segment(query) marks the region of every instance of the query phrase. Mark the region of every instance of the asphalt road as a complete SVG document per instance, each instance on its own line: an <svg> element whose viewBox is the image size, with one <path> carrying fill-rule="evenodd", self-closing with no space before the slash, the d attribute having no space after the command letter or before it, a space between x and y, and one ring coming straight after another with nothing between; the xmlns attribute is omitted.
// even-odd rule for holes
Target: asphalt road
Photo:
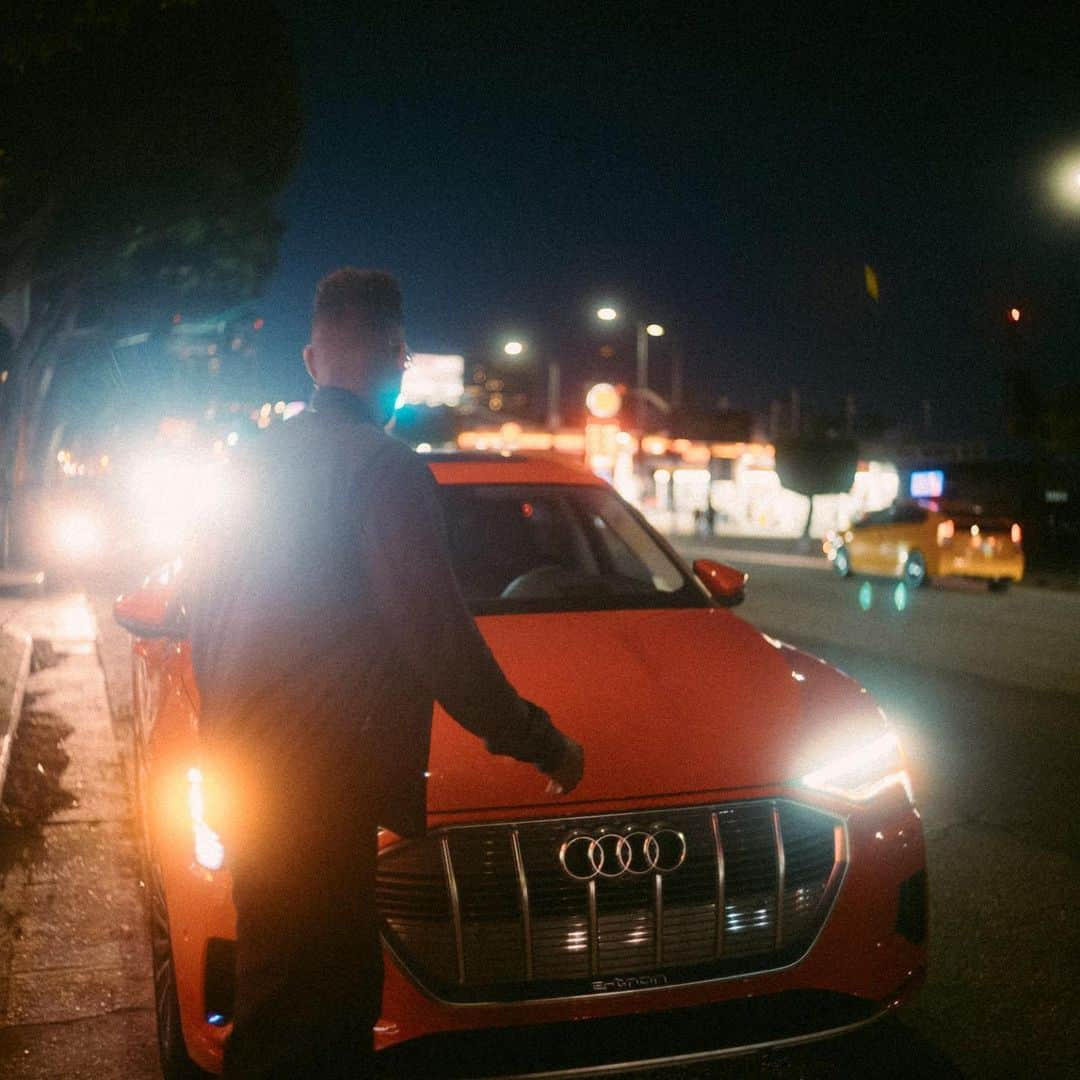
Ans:
<svg viewBox="0 0 1080 1080"><path fill-rule="evenodd" d="M840 581L813 559L739 551L726 557L752 574L742 615L762 629L830 660L867 685L904 733L928 836L932 919L931 973L919 1000L904 1013L850 1038L787 1052L664 1073L685 1080L745 1077L1080 1077L1080 1060L1071 1028L1080 1010L1080 789L1073 785L1080 765L1080 594L1020 588L998 596L964 583L909 593L899 609L892 582ZM154 1076L153 1067L134 1070L130 1052L124 1077ZM136 1057L152 1061L152 1040L144 1023L136 1030L151 1042ZM0 597L0 621L21 602ZM115 656L111 681L123 682L122 657ZM719 557L716 549L687 548L686 554Z"/></svg>
<svg viewBox="0 0 1080 1080"><path fill-rule="evenodd" d="M760 1075L795 1076L871 1075L905 1076L1080 1077L1080 1045L1072 1029L1080 1008L1080 673L1080 593L1020 587L999 595L964 581L909 591L898 608L894 581L838 578L815 558L724 550L690 542L678 544L686 556L721 558L750 573L746 599L738 613L763 630L828 660L866 685L903 732L928 838L932 925L930 978L918 1001L896 1021L843 1044L759 1062ZM684 1074L703 1077L728 1075L716 1067Z"/></svg>

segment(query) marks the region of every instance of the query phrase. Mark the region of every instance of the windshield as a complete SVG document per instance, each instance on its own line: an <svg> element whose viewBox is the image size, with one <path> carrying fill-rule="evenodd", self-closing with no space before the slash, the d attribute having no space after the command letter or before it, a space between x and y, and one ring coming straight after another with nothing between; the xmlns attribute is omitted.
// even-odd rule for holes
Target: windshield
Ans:
<svg viewBox="0 0 1080 1080"><path fill-rule="evenodd" d="M484 485L446 485L440 488L454 567L465 598L474 614L488 614L631 608L707 606L708 600L661 545L645 523L610 489L567 485Z"/></svg>

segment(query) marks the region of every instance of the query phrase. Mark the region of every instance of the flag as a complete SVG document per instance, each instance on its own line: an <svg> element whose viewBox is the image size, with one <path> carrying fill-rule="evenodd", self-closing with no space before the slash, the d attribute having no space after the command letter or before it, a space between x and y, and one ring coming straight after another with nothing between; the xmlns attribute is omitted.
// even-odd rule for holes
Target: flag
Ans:
<svg viewBox="0 0 1080 1080"><path fill-rule="evenodd" d="M878 279L875 269L868 264L864 264L864 272L865 286L867 294L876 302L880 300Z"/></svg>

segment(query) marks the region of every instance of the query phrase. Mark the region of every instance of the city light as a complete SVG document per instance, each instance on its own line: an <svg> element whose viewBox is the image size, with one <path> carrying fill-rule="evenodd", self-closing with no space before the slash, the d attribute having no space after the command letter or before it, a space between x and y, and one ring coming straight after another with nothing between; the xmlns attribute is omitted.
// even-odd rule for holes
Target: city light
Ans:
<svg viewBox="0 0 1080 1080"><path fill-rule="evenodd" d="M646 333L653 337L662 337L665 332L664 328L660 324L654 323L646 325Z"/></svg>
<svg viewBox="0 0 1080 1080"><path fill-rule="evenodd" d="M69 558L77 560L88 558L101 553L104 548L105 540L104 532L99 522L92 515L77 511L72 511L61 515L55 523L53 532L54 544L57 552Z"/></svg>
<svg viewBox="0 0 1080 1080"><path fill-rule="evenodd" d="M598 318L603 321L612 321L618 318L618 313L616 309L609 306L598 308L596 314Z"/></svg>
<svg viewBox="0 0 1080 1080"><path fill-rule="evenodd" d="M1019 308L1014 307L1009 310L1009 318L1011 322L1018 323L1021 319L1021 312Z"/></svg>
<svg viewBox="0 0 1080 1080"><path fill-rule="evenodd" d="M1062 159L1057 166L1051 173L1051 185L1053 189L1055 201L1065 208L1073 210L1080 210L1080 154L1074 154Z"/></svg>
<svg viewBox="0 0 1080 1080"><path fill-rule="evenodd" d="M517 340L512 340L505 343L503 347L503 352L509 356L520 356L524 351L524 344Z"/></svg>
<svg viewBox="0 0 1080 1080"><path fill-rule="evenodd" d="M612 384L600 382L592 386L586 396L586 406L592 415L600 419L610 419L617 415L621 406L621 396L616 388Z"/></svg>

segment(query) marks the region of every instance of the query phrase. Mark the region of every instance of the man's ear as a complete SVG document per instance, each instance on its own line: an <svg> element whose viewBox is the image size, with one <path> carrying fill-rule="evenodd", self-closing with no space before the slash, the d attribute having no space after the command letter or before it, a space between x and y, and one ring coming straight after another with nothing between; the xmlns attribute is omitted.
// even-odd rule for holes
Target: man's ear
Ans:
<svg viewBox="0 0 1080 1080"><path fill-rule="evenodd" d="M314 353L313 346L309 343L302 350L303 361L306 369L313 382L318 383L318 379L316 373L314 365Z"/></svg>

